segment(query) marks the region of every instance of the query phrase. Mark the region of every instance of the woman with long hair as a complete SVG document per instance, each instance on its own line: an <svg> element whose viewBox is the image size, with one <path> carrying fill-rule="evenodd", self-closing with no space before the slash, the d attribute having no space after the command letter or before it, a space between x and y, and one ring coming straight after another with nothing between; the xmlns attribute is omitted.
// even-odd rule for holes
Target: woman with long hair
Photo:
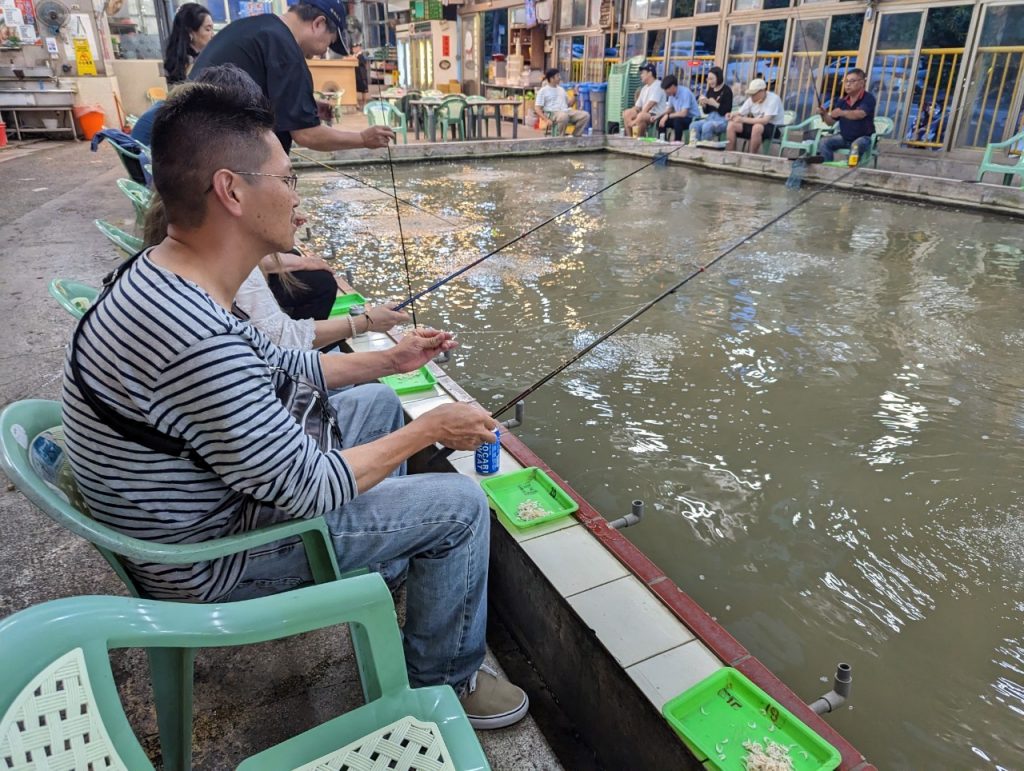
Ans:
<svg viewBox="0 0 1024 771"><path fill-rule="evenodd" d="M209 10L200 4L191 2L181 5L175 16L165 51L164 66L168 86L172 86L185 80L194 60L210 41L214 33L212 17Z"/></svg>
<svg viewBox="0 0 1024 771"><path fill-rule="evenodd" d="M725 133L727 126L726 115L732 111L733 101L733 94L730 88L725 82L724 73L720 67L714 66L708 72L706 83L706 92L698 98L698 102L704 113L704 117L694 122L690 128L691 142L714 140L718 134Z"/></svg>

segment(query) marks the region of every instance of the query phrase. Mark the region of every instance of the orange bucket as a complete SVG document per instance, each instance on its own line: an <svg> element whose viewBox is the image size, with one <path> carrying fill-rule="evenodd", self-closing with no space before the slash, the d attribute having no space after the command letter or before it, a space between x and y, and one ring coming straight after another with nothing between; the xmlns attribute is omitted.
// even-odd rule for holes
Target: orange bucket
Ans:
<svg viewBox="0 0 1024 771"><path fill-rule="evenodd" d="M79 130L85 140L90 140L103 128L105 121L105 115L102 109L99 105L74 106L73 113L78 124Z"/></svg>

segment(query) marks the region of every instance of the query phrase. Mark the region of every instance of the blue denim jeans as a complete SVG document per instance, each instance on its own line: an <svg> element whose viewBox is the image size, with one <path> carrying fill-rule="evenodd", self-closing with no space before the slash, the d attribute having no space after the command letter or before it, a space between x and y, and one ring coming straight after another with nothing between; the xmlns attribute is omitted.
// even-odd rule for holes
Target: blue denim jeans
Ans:
<svg viewBox="0 0 1024 771"><path fill-rule="evenodd" d="M404 644L410 683L415 687L450 683L458 693L480 666L485 654L486 602L490 519L486 498L476 482L458 474L433 473L404 476L404 465L393 474L340 509L324 514L342 572L368 566L393 576L408 566L407 603ZM369 442L399 428L405 422L401 404L390 387L372 383L332 394L345 448ZM296 538L249 551L248 564L238 585L225 599L235 601L284 591L312 581L302 544Z"/></svg>
<svg viewBox="0 0 1024 771"><path fill-rule="evenodd" d="M871 142L871 137L861 137L851 142L842 137L839 133L824 138L820 141L818 151L826 162L833 161L835 151L842 149L850 149L852 144L856 144L859 150L858 155L862 157L866 155L870 148Z"/></svg>
<svg viewBox="0 0 1024 771"><path fill-rule="evenodd" d="M696 136L697 141L712 141L716 139L717 135L724 133L727 128L727 122L724 116L716 112L698 120L693 122L690 128L691 137Z"/></svg>

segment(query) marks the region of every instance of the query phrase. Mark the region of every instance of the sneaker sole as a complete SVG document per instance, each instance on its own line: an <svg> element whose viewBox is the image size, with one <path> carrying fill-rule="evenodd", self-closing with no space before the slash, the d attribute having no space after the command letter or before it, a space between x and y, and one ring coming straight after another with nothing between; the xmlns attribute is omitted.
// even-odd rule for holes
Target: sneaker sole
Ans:
<svg viewBox="0 0 1024 771"><path fill-rule="evenodd" d="M468 720L474 729L481 730L487 730L498 729L510 726L518 722L525 717L528 712L529 706L529 700L527 695L521 705L511 711L497 715L479 716L467 715Z"/></svg>

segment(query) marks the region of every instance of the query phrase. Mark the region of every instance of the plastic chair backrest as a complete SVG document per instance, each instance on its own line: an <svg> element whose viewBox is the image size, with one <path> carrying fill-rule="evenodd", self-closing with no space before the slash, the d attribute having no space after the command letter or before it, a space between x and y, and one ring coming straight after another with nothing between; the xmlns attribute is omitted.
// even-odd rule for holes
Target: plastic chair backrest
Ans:
<svg viewBox="0 0 1024 771"><path fill-rule="evenodd" d="M357 624L372 651L365 674L373 680L375 692L397 699L408 696L410 690L393 602L379 573L252 600L212 605L199 605L99 596L65 598L30 607L0 621L0 647L4 655L5 676L0 679L0 761L11 756L15 769L45 767L146 769L153 767L131 729L118 694L108 652L112 648L183 648L227 647L279 639L347 622ZM22 760L37 753L43 763Z"/></svg>
<svg viewBox="0 0 1024 771"><path fill-rule="evenodd" d="M142 249L144 243L142 239L128 233L102 220L94 220L94 224L108 239L129 256L133 255Z"/></svg>
<svg viewBox="0 0 1024 771"><path fill-rule="evenodd" d="M65 310L77 319L81 317L98 295L98 290L91 286L67 279L55 278L49 283L49 292Z"/></svg>
<svg viewBox="0 0 1024 771"><path fill-rule="evenodd" d="M477 103L487 101L486 97L477 95L465 96L467 103Z"/></svg>
<svg viewBox="0 0 1024 771"><path fill-rule="evenodd" d="M382 100L372 100L367 102L363 109L364 115L366 115L371 126L384 125L389 125L390 113L390 109L391 105L387 102Z"/></svg>
<svg viewBox="0 0 1024 771"><path fill-rule="evenodd" d="M149 207L153 193L149 188L130 179L120 178L116 183L120 191L131 201L137 212L142 213Z"/></svg>
<svg viewBox="0 0 1024 771"><path fill-rule="evenodd" d="M883 137L887 137L891 135L894 129L894 122L891 118L885 117L876 117L874 120L875 138Z"/></svg>
<svg viewBox="0 0 1024 771"><path fill-rule="evenodd" d="M462 121L464 109L467 103L465 97L458 95L449 95L442 98L442 103L439 109L439 117L450 122Z"/></svg>
<svg viewBox="0 0 1024 771"><path fill-rule="evenodd" d="M784 110L784 119L782 125L787 126L791 125L795 122L796 118L796 112L792 110Z"/></svg>

